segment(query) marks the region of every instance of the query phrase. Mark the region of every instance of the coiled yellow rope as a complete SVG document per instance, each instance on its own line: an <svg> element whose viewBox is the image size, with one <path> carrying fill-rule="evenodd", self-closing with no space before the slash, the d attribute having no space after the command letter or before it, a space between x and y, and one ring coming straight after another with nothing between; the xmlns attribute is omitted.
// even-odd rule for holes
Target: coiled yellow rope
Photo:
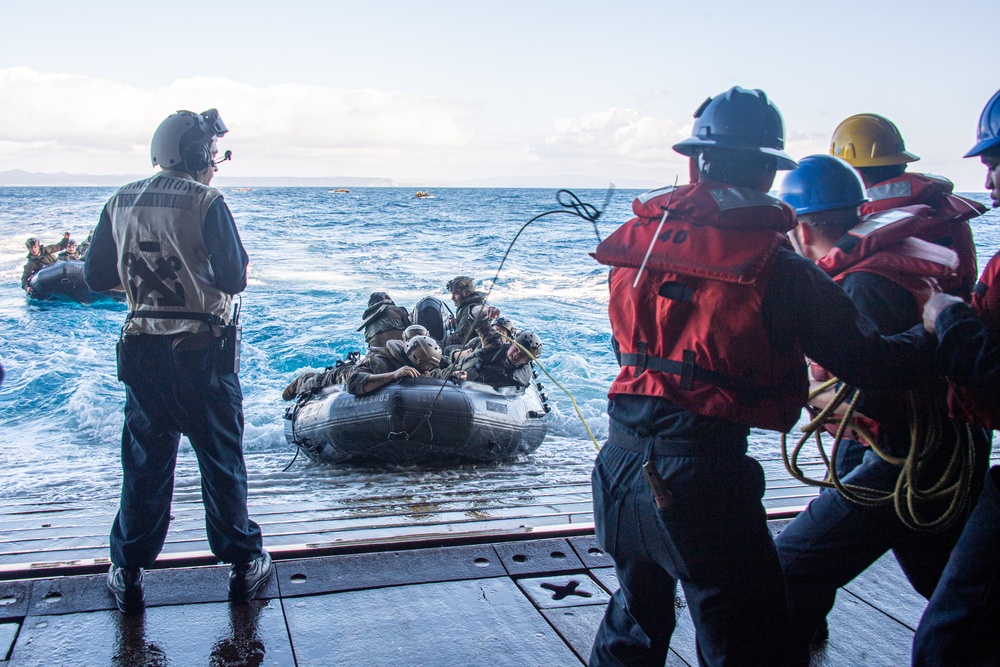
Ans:
<svg viewBox="0 0 1000 667"><path fill-rule="evenodd" d="M975 465L975 455L971 426L952 419L941 419L940 397L927 392L907 391L907 413L910 431L910 448L905 458L893 456L878 446L876 438L859 424L854 415L862 392L847 385L840 385L829 405L819 410L810 408L813 419L802 428L803 434L789 455L786 434L781 435L782 458L788 472L796 479L808 485L835 489L851 502L867 506L892 504L901 521L911 529L935 532L944 530L955 521L967 505L971 489L971 479ZM894 490L889 492L860 485L842 482L835 464L838 449L848 429L853 429L859 439L887 462L901 468ZM798 459L805 444L811 437L815 438L819 455L827 471L822 479L810 478L801 468ZM944 469L937 476L927 470L939 468L944 428L950 428L954 431L954 445ZM824 447L821 434L827 424L838 424L833 446L829 456ZM835 377L809 393L810 400L839 383ZM846 402L842 416L836 412Z"/></svg>

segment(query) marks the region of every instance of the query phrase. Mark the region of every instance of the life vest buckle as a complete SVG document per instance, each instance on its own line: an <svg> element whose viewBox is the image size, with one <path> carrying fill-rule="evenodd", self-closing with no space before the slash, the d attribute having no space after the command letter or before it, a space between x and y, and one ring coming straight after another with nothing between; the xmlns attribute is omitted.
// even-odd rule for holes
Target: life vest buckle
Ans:
<svg viewBox="0 0 1000 667"><path fill-rule="evenodd" d="M644 342L638 342L636 349L636 362L633 375L636 379L643 373L646 368L647 358L647 353L648 345Z"/></svg>

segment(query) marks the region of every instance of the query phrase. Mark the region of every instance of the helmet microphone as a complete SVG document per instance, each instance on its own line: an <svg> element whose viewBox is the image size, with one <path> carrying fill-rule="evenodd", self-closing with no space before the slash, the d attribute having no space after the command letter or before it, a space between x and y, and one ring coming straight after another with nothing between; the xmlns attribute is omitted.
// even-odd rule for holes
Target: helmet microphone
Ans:
<svg viewBox="0 0 1000 667"><path fill-rule="evenodd" d="M217 166L223 162L232 160L232 150L226 150L223 157L220 159L213 159L209 162L213 167Z"/></svg>

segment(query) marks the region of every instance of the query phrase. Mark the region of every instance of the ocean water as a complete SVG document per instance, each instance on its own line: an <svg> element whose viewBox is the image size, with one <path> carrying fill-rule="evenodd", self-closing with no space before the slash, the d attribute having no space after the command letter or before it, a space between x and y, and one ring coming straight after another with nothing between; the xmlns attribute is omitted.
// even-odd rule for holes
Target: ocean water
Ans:
<svg viewBox="0 0 1000 667"><path fill-rule="evenodd" d="M248 289L242 294L243 352L241 379L245 396L245 447L253 497L273 503L321 502L351 504L390 492L425 499L456 490L481 492L497 502L524 489L587 483L596 450L568 397L542 376L552 408L548 438L534 455L501 466L469 465L435 469L334 467L311 463L302 455L285 471L295 452L284 439L282 389L301 370L319 370L365 344L357 328L371 291L388 291L397 304L409 307L426 294L447 300L446 281L458 274L472 274L488 287L504 253L520 227L533 216L558 207L555 189L439 189L431 199L414 199L412 189L364 188L336 194L325 188L223 189L251 258ZM96 222L112 188L0 188L0 358L7 375L0 389L0 462L6 482L0 487L0 504L27 499L91 502L102 516L113 510L121 478L118 456L124 391L115 378L114 344L125 315L125 305L109 302L87 305L30 301L18 287L28 235L52 244L65 230L81 241ZM573 396L599 443L607 436L606 392L617 370L610 348L605 269L588 256L598 242L590 222L566 215L548 216L528 227L515 244L489 299L520 326L534 329L544 340L543 365ZM975 223L981 266L1000 246L1000 215L993 210ZM174 498L198 498L198 478L192 450L183 440ZM598 226L602 238L631 216L631 202L638 191L616 191ZM751 451L760 458L778 457L778 439L772 434L754 433ZM585 201L602 206L607 192L585 189L575 193ZM968 195L988 204L985 194Z"/></svg>

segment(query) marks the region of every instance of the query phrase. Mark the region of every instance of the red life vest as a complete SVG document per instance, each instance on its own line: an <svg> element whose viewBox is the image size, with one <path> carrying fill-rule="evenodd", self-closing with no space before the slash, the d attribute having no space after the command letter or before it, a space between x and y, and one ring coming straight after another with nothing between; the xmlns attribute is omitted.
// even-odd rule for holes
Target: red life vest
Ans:
<svg viewBox="0 0 1000 667"><path fill-rule="evenodd" d="M1000 392L981 388L961 387L951 384L949 394L949 406L954 417L995 430L1000 429ZM983 321L989 331L1000 335L1000 251L988 262L973 293L972 308Z"/></svg>
<svg viewBox="0 0 1000 667"><path fill-rule="evenodd" d="M817 261L817 265L840 285L848 274L859 272L867 272L883 276L908 290L916 299L918 306L922 308L935 284L954 279L960 260L955 252L940 245L916 238L934 212L927 206L912 206L885 211L865 216L858 225L847 232L824 257Z"/></svg>
<svg viewBox="0 0 1000 667"><path fill-rule="evenodd" d="M951 249L957 253L959 261L956 276L941 281L941 286L944 291L967 298L978 274L975 246L969 220L986 212L986 208L978 202L953 194L953 182L943 177L929 174L905 173L899 176L882 182L868 189L867 194L871 200L860 207L862 217L877 212L917 205L928 205L933 211L922 219L921 224L911 235L918 239L938 244Z"/></svg>
<svg viewBox="0 0 1000 667"><path fill-rule="evenodd" d="M847 232L824 257L816 262L819 267L841 285L848 274L863 272L879 275L896 283L911 293L920 309L927 300L935 283L954 278L959 259L955 252L947 248L911 237L915 232L925 228L926 219L933 213L928 206L912 206L866 215L858 225ZM866 417L855 417L861 426L874 435L878 436L878 422ZM810 374L817 380L825 380L833 376L813 361ZM837 426L829 424L826 430L832 434L836 434ZM860 440L855 433L847 436Z"/></svg>
<svg viewBox="0 0 1000 667"><path fill-rule="evenodd" d="M807 387L804 357L800 349L772 349L760 313L774 254L796 222L789 206L759 191L713 183L700 183L643 194L632 203L636 218L623 225L599 245L593 256L601 263L612 266L609 312L613 335L619 347L622 368L609 391L610 397L620 394L660 396L698 415L715 417L747 425L786 432L795 424L806 399Z"/></svg>

